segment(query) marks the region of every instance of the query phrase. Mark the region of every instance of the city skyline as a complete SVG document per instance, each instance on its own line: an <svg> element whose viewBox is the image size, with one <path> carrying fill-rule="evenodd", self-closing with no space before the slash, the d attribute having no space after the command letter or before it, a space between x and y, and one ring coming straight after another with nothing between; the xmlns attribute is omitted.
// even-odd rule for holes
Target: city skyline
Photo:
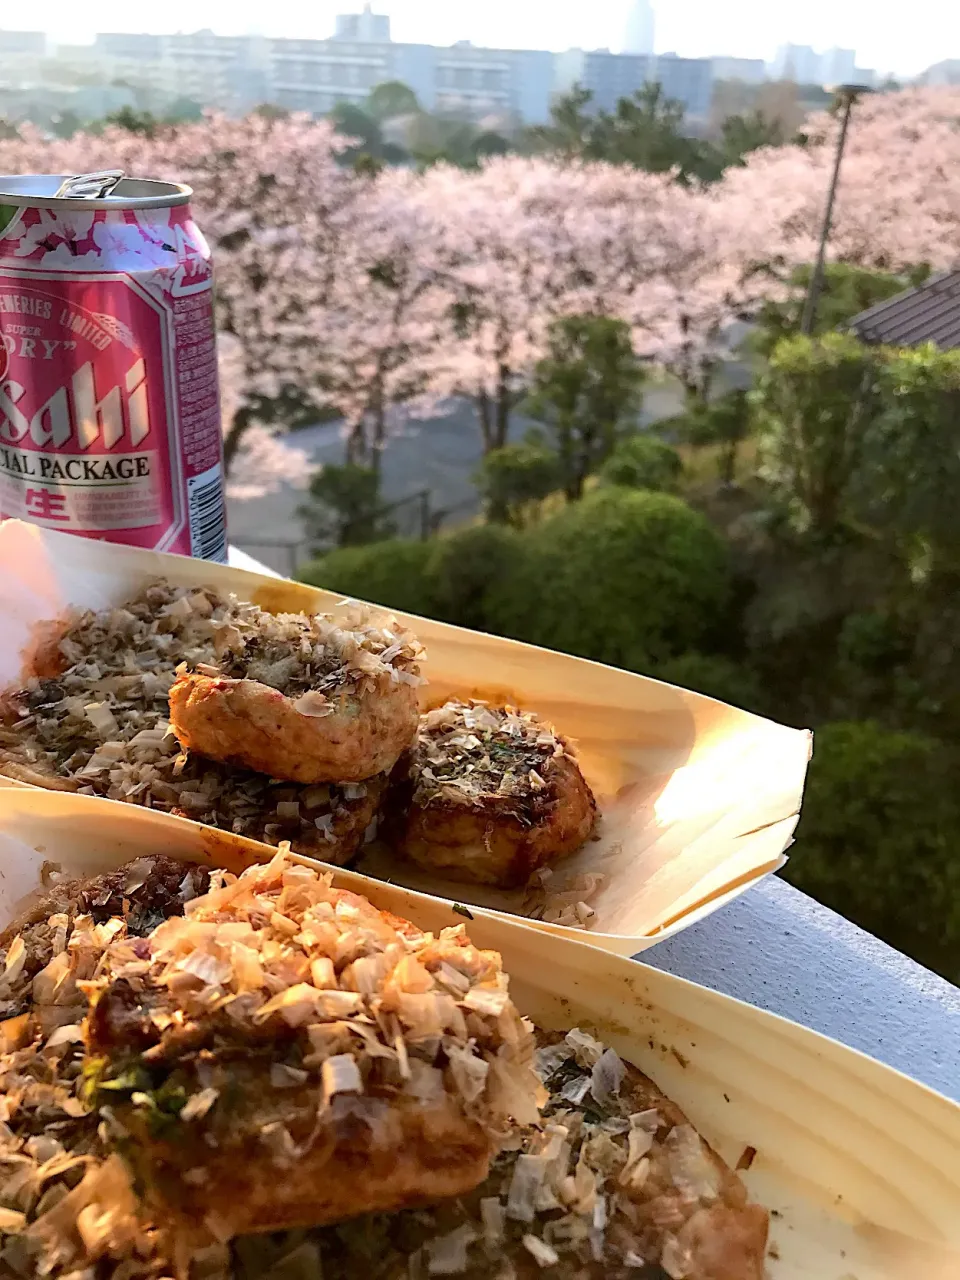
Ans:
<svg viewBox="0 0 960 1280"><path fill-rule="evenodd" d="M856 49L858 64L910 76L947 57L960 57L960 8L954 14L938 0L913 0L908 24L891 11L887 22L878 21L875 0L806 0L803 8L790 14L764 0L729 0L721 7L712 0L660 0L656 10L656 50L691 57L734 56L773 59L780 44L811 45L819 51L836 46ZM621 49L633 0L594 0L592 7L566 12L552 0L489 0L479 9L451 5L448 0L378 0L373 10L390 15L394 41L448 45L460 39L495 48ZM332 34L336 15L362 7L347 0L316 0L307 19L294 0L274 0L268 15L258 0L199 0L190 11L190 22L164 21L130 6L126 0L105 0L85 9L71 0L48 0L42 11L51 37L59 43L88 42L97 31L188 31L208 27L221 35L260 33L273 36L323 38ZM22 12L3 18L6 29L38 29Z"/></svg>

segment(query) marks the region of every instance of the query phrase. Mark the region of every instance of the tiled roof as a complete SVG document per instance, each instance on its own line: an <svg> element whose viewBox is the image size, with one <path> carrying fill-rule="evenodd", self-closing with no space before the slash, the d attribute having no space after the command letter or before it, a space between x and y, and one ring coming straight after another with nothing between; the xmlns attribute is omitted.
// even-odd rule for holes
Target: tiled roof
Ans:
<svg viewBox="0 0 960 1280"><path fill-rule="evenodd" d="M960 268L934 277L918 287L909 289L863 312L850 321L848 326L866 342L906 347L932 342L942 349L960 348Z"/></svg>

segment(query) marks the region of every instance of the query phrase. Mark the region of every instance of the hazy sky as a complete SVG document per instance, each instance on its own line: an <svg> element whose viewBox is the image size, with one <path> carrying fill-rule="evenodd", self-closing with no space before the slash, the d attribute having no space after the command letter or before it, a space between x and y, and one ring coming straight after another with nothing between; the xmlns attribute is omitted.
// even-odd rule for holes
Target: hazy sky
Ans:
<svg viewBox="0 0 960 1280"><path fill-rule="evenodd" d="M857 49L859 65L910 75L943 58L960 58L960 4L955 0L796 0L791 4L778 4L776 0L658 0L656 49L690 56L729 55L770 58L778 44L789 41L821 48L834 45ZM619 47L631 0L567 0L470 0L375 0L374 11L390 13L396 40L445 44L461 38L498 47ZM188 6L139 4L124 0L46 0L43 5L0 15L0 26L28 28L42 20L54 38L64 42L89 40L95 30L191 30L204 26L226 35L258 30L267 35L323 37L331 33L335 13L359 10L359 0L193 0Z"/></svg>

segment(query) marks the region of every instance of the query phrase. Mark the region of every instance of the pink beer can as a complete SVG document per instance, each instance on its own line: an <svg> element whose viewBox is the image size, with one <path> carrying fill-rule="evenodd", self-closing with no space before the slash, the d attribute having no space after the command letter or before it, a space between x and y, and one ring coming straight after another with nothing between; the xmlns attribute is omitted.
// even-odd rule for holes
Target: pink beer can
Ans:
<svg viewBox="0 0 960 1280"><path fill-rule="evenodd" d="M33 175L0 178L0 519L15 517L82 536L225 562L227 558L224 486L211 254L189 208L189 186L127 177L118 170L72 177Z"/></svg>

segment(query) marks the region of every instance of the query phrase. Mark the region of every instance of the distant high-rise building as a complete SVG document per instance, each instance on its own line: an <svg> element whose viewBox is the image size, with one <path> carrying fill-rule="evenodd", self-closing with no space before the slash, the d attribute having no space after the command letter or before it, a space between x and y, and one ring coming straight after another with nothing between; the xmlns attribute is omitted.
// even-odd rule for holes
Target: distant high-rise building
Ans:
<svg viewBox="0 0 960 1280"><path fill-rule="evenodd" d="M772 78L792 81L798 84L807 84L827 86L862 82L856 72L856 52L852 50L834 47L821 54L809 46L787 44L780 46L769 70Z"/></svg>
<svg viewBox="0 0 960 1280"><path fill-rule="evenodd" d="M340 41L349 41L359 43L389 43L391 39L389 15L373 14L370 3L366 3L361 14L337 15L334 39Z"/></svg>
<svg viewBox="0 0 960 1280"><path fill-rule="evenodd" d="M265 55L267 42L259 37L220 36L207 29L198 32L169 34L127 33L97 33L92 46L87 46L88 68L109 69L109 78L136 84L149 108L160 110L170 99L182 97L230 111L246 110L266 100Z"/></svg>
<svg viewBox="0 0 960 1280"><path fill-rule="evenodd" d="M44 57L47 52L47 36L41 32L17 31L0 31L0 54L14 56L23 56Z"/></svg>
<svg viewBox="0 0 960 1280"><path fill-rule="evenodd" d="M626 26L622 52L626 54L651 55L654 51L655 23L655 14L650 0L634 0Z"/></svg>
<svg viewBox="0 0 960 1280"><path fill-rule="evenodd" d="M666 96L681 102L690 118L702 119L708 115L713 89L713 70L711 60L707 58L686 58L670 53L653 58L654 70L653 78L659 82Z"/></svg>
<svg viewBox="0 0 960 1280"><path fill-rule="evenodd" d="M576 84L592 93L591 106L596 109L614 110L620 97L630 97L649 83L659 83L667 97L680 101L691 118L703 118L708 114L713 85L711 59L689 59L670 54L659 56L613 53L608 50L570 50L556 57L554 89L558 94L567 92Z"/></svg>
<svg viewBox="0 0 960 1280"><path fill-rule="evenodd" d="M917 77L917 84L940 86L960 84L960 59L949 59L932 65Z"/></svg>
<svg viewBox="0 0 960 1280"><path fill-rule="evenodd" d="M760 84L766 79L766 65L762 59L752 59L736 57L715 57L711 59L714 78L718 80L736 80L748 84Z"/></svg>
<svg viewBox="0 0 960 1280"><path fill-rule="evenodd" d="M790 44L779 46L771 68L772 76L777 79L789 80L799 84L822 84L821 58L812 47Z"/></svg>
<svg viewBox="0 0 960 1280"><path fill-rule="evenodd" d="M856 64L856 51L833 47L824 53L821 60L821 75L822 83L826 85L839 85L853 83Z"/></svg>
<svg viewBox="0 0 960 1280"><path fill-rule="evenodd" d="M339 101L362 105L375 85L398 80L410 86L425 110L449 112L479 120L489 116L520 118L530 123L547 122L554 85L554 55L548 51L490 49L463 41L446 48L397 42L349 40L342 38L326 40L274 39L268 42L268 100L286 108L321 114L330 111Z"/></svg>

